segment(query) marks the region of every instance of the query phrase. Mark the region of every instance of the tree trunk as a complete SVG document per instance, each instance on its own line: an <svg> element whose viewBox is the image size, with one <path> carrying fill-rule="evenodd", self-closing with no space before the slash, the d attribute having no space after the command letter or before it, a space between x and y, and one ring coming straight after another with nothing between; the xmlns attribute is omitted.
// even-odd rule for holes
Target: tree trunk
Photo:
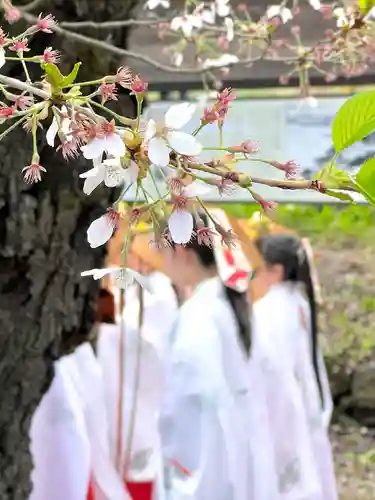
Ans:
<svg viewBox="0 0 375 500"><path fill-rule="evenodd" d="M90 278L80 278L81 271L102 266L105 253L104 249L91 250L86 240L86 230L91 221L102 214L113 200L113 190L103 189L88 197L82 194L80 173L91 166L83 158L68 163L45 143L44 134L39 135L41 163L47 170L41 183L31 186L24 184L20 170L31 162L32 146L31 136L18 129L0 144L0 364L0 500L27 500L30 489L30 474L32 466L29 453L29 431L31 416L51 380L53 373L53 362L68 346L86 338L94 323L98 284ZM63 50L65 56L63 70L79 58L83 63L79 80L90 79L113 72L122 61L110 61L108 55L96 54L90 49L44 35L33 40L32 49L37 52L50 45ZM121 10L130 13L137 0L55 0L50 10L60 19L79 20L92 18L97 21L108 20ZM120 102L121 111L129 116L135 112L133 102L126 96ZM117 43L126 46L127 31L116 33ZM19 67L9 65L8 74L21 75Z"/></svg>

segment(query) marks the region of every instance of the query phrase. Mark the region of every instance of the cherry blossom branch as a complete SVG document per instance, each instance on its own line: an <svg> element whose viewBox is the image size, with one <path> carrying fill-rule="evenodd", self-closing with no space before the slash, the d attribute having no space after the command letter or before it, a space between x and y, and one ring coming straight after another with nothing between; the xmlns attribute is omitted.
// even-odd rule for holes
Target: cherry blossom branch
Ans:
<svg viewBox="0 0 375 500"><path fill-rule="evenodd" d="M24 91L37 96L44 100L48 100L51 96L46 92L34 86L17 79L0 74L0 82L13 88L22 91Z"/></svg>
<svg viewBox="0 0 375 500"><path fill-rule="evenodd" d="M107 42L100 40L64 29L57 25L54 28L54 32L68 39L82 43L88 46L94 47L121 57L125 57L143 62L155 68L168 73L187 74L194 74L198 75L206 73L213 69L220 69L220 66L215 66L215 68L206 67L183 68L163 64L143 54L135 52L115 46ZM264 48L258 56L247 58L229 63L224 63L221 67L231 67L252 64L261 60L264 58L270 44L270 40L266 43ZM27 13L22 13L23 18L29 23L33 25L38 22L38 18Z"/></svg>
<svg viewBox="0 0 375 500"><path fill-rule="evenodd" d="M156 25L162 23L170 22L170 19L127 19L125 20L111 21L99 22L89 21L67 22L62 22L58 25L62 28L67 29L76 29L89 28L99 30L120 29L124 27L135 26L149 26L154 24Z"/></svg>
<svg viewBox="0 0 375 500"><path fill-rule="evenodd" d="M42 6L46 3L46 0L34 0L29 3L25 5L18 7L21 11L25 12L29 12L38 8Z"/></svg>

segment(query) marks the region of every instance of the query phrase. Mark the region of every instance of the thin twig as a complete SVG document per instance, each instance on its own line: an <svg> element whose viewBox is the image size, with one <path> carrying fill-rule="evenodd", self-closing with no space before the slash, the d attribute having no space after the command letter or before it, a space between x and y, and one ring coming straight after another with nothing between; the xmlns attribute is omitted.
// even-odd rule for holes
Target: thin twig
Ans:
<svg viewBox="0 0 375 500"><path fill-rule="evenodd" d="M29 3L23 6L18 6L19 9L24 12L29 12L36 9L40 7L45 3L46 3L46 0L34 0Z"/></svg>
<svg viewBox="0 0 375 500"><path fill-rule="evenodd" d="M2 83L16 89L27 92L42 98L43 100L47 100L51 97L48 93L35 87L20 80L0 74L0 83Z"/></svg>
<svg viewBox="0 0 375 500"><path fill-rule="evenodd" d="M87 21L71 22L62 22L58 24L62 28L73 29L90 28L100 30L114 29L118 29L123 27L134 26L149 26L155 24L165 23L171 21L168 19L128 19L124 20L112 21L100 22Z"/></svg>

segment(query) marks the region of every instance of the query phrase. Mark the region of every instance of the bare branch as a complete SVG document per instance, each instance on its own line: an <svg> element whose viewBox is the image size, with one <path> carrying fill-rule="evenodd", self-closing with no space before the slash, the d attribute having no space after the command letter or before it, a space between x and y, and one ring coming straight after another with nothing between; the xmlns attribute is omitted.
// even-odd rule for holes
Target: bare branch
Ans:
<svg viewBox="0 0 375 500"><path fill-rule="evenodd" d="M21 91L25 91L32 94L42 98L42 99L47 100L50 98L49 94L46 92L24 82L20 80L13 78L0 74L0 82L13 88Z"/></svg>
<svg viewBox="0 0 375 500"><path fill-rule="evenodd" d="M152 25L171 21L168 19L128 19L126 20L113 21L101 22L86 21L74 22L62 22L58 25L63 28L72 29L90 28L99 30L116 29L129 26L148 26Z"/></svg>
<svg viewBox="0 0 375 500"><path fill-rule="evenodd" d="M16 7L19 8L21 11L25 12L29 12L38 8L42 7L43 4L46 3L46 0L34 0L29 3L23 6Z"/></svg>
<svg viewBox="0 0 375 500"><path fill-rule="evenodd" d="M206 73L215 69L220 69L220 67L218 66L206 68L201 67L199 68L181 68L162 64L145 55L117 47L109 43L84 35L66 30L57 25L54 29L55 33L59 34L71 40L75 40L86 45L100 49L121 57L125 57L143 62L155 68L168 73L189 74L194 74L198 75ZM269 42L263 51L258 56L237 61L230 64L223 64L222 67L231 67L251 64L263 59L269 46ZM33 24L37 23L37 18L35 16L22 12L23 17L28 23Z"/></svg>

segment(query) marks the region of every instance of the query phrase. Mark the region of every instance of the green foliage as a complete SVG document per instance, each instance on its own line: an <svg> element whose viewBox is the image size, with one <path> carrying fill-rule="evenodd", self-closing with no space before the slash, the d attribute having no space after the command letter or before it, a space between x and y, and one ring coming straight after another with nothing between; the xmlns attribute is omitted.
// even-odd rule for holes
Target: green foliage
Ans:
<svg viewBox="0 0 375 500"><path fill-rule="evenodd" d="M353 144L361 140L375 130L375 91L370 91L357 94L346 101L335 116L332 126L332 137L335 149L337 154Z"/></svg>
<svg viewBox="0 0 375 500"><path fill-rule="evenodd" d="M368 14L375 5L375 1L373 0L358 0L358 4L363 15L364 16Z"/></svg>
<svg viewBox="0 0 375 500"><path fill-rule="evenodd" d="M372 206L360 205L330 206L332 205L304 205L289 204L285 205L280 205L276 213L276 221L280 224L295 230L302 236L308 237L315 241L325 242L333 247L336 247L354 240L363 242L365 244L375 241L375 211ZM258 205L254 204L249 205L239 204L227 205L222 207L236 217L241 218L250 218L254 212L260 211Z"/></svg>
<svg viewBox="0 0 375 500"><path fill-rule="evenodd" d="M40 65L45 72L46 78L50 84L52 88L52 93L55 95L60 95L63 89L71 86L74 82L78 74L79 69L81 65L81 62L77 62L74 66L72 71L66 76L62 75L57 65L50 63L45 63Z"/></svg>
<svg viewBox="0 0 375 500"><path fill-rule="evenodd" d="M375 158L371 158L364 163L360 169L356 176L356 183L363 195L375 206Z"/></svg>

